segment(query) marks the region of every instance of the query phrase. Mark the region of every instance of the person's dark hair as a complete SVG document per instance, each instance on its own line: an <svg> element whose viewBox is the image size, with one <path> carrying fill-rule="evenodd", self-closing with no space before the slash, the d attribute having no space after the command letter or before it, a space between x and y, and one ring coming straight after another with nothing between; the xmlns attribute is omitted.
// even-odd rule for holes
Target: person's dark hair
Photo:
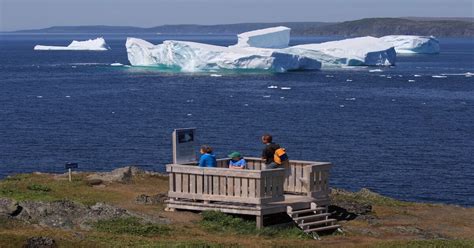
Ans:
<svg viewBox="0 0 474 248"><path fill-rule="evenodd" d="M201 149L204 153L208 153L208 154L212 153L213 150L211 149L213 148L208 145L203 145L202 144Z"/></svg>
<svg viewBox="0 0 474 248"><path fill-rule="evenodd" d="M263 135L262 138L266 143L271 143L272 141L272 136L269 134L267 133Z"/></svg>

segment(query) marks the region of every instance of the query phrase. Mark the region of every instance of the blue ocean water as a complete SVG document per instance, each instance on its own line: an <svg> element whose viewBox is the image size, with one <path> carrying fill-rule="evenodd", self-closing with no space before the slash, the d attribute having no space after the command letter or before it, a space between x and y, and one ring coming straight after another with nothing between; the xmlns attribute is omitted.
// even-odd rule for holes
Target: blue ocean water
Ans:
<svg viewBox="0 0 474 248"><path fill-rule="evenodd" d="M290 158L333 162L331 186L354 190L366 187L382 194L404 200L447 203L474 206L474 77L465 77L466 72L474 73L474 39L441 39L442 54L399 56L396 67L382 68L382 72L369 72L376 68L362 67L340 70L328 70L279 74L263 73L221 73L222 77L213 77L204 73L172 73L143 68L111 67L111 62L128 63L125 47L125 35L104 35L112 50L107 52L33 51L34 44L66 45L73 39L84 39L98 37L93 35L8 35L2 34L0 45L0 177L15 173L38 171L49 172L63 172L65 161L78 162L81 170L107 171L124 165L137 164L151 170L163 170L163 166L171 160L171 132L176 127L197 127L199 142L212 145L220 158L235 150L249 156L260 156L260 135L265 132L273 133L276 141L287 148ZM231 36L155 36L138 34L134 36L158 43L165 39L189 40L222 45L232 44L237 40ZM336 37L302 37L291 40L293 44L330 40ZM288 90L267 88L271 85L292 88ZM432 78L442 74L446 74L446 78Z"/></svg>

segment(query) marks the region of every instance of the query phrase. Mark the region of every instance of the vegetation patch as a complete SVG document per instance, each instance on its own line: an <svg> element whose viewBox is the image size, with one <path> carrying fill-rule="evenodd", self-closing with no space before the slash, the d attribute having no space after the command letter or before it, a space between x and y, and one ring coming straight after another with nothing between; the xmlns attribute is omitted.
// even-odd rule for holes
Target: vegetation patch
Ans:
<svg viewBox="0 0 474 248"><path fill-rule="evenodd" d="M27 189L34 191L47 192L52 191L50 190L52 189L47 186L39 184L32 184L27 186Z"/></svg>
<svg viewBox="0 0 474 248"><path fill-rule="evenodd" d="M12 176L0 181L0 197L6 197L20 201L30 200L31 201L47 201L70 200L90 206L95 204L98 202L113 202L118 200L119 196L113 193L99 190L97 190L87 185L83 175L75 175L74 179L71 183L68 180L52 178L52 175L33 175L20 174L18 175Z"/></svg>
<svg viewBox="0 0 474 248"><path fill-rule="evenodd" d="M414 205L414 203L397 200L389 197L383 196L377 193L376 193L364 188L357 192L349 192L344 190L336 189L332 189L331 195L332 201L345 201L359 203L363 204L378 205L385 206L398 207Z"/></svg>
<svg viewBox="0 0 474 248"><path fill-rule="evenodd" d="M111 233L116 234L126 234L151 237L149 236L166 235L170 233L171 228L165 225L159 224L145 223L141 223L139 218L133 217L128 217L126 218L122 218L107 220L101 220L94 224L94 228L98 231Z"/></svg>
<svg viewBox="0 0 474 248"><path fill-rule="evenodd" d="M239 234L260 236L269 237L276 237L298 239L311 239L311 237L303 232L299 229L295 227L282 228L270 227L265 227L261 229L257 229L254 222L245 220L241 218L231 216L221 212L215 211L203 211L202 214L203 218L200 224L205 229L212 232L221 233L226 233Z"/></svg>

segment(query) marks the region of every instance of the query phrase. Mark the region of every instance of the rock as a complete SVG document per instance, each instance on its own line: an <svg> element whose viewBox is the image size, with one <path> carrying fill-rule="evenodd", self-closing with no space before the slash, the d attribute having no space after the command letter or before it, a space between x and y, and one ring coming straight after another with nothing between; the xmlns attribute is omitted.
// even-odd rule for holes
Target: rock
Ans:
<svg viewBox="0 0 474 248"><path fill-rule="evenodd" d="M344 201L341 200L333 202L333 204L339 207L344 209L348 212L358 215L364 215L369 214L372 210L372 205L367 203L361 203L349 201Z"/></svg>
<svg viewBox="0 0 474 248"><path fill-rule="evenodd" d="M54 239L53 239L49 237L39 236L41 237L32 237L27 239L25 245L24 243L23 248L54 248L58 247Z"/></svg>
<svg viewBox="0 0 474 248"><path fill-rule="evenodd" d="M0 198L0 217L9 217L17 215L21 209L21 208L18 204L18 202L12 199L6 198Z"/></svg>
<svg viewBox="0 0 474 248"><path fill-rule="evenodd" d="M135 172L135 176L139 169L133 169L132 171L132 166L126 166L128 167L119 168L114 170L110 172L96 173L92 174L87 177L88 180L100 180L104 182L113 182L128 183L132 182L133 172Z"/></svg>
<svg viewBox="0 0 474 248"><path fill-rule="evenodd" d="M40 226L53 227L64 229L71 229L76 226L79 226L87 229L91 223L95 222L98 220L118 218L131 216L127 210L102 203L98 203L90 207L85 206L81 204L65 200L52 202L30 201L20 202L19 205L24 209L16 218L28 223L38 223Z"/></svg>
<svg viewBox="0 0 474 248"><path fill-rule="evenodd" d="M330 197L331 199L331 204L329 207L329 212L333 213L332 218L335 218L339 220L345 220L349 221L357 218L361 220L361 216L366 215L370 215L372 211L372 206L370 203L360 200L362 194L363 195L367 196L370 194L376 194L366 189L355 193L342 190L338 189L332 189ZM372 222L374 218L366 218L371 220Z"/></svg>
<svg viewBox="0 0 474 248"><path fill-rule="evenodd" d="M166 193L160 193L155 195L149 196L145 194L138 195L135 201L135 203L139 204L148 205L153 205L161 203L164 203L165 201L168 197Z"/></svg>
<svg viewBox="0 0 474 248"><path fill-rule="evenodd" d="M87 181L86 179L86 184L90 186L97 186L102 184L104 182L100 179L88 179Z"/></svg>
<svg viewBox="0 0 474 248"><path fill-rule="evenodd" d="M126 217L130 216L126 209L124 209L116 207L103 203L96 203L95 205L91 206L86 218L93 220L111 219L116 218Z"/></svg>
<svg viewBox="0 0 474 248"><path fill-rule="evenodd" d="M127 167L118 168L110 172L95 173L91 174L87 177L88 181L90 181L99 182L96 180L100 180L103 182L110 182L131 183L134 176L142 175L163 176L163 175L164 174L155 172L145 171L135 166L125 166Z"/></svg>
<svg viewBox="0 0 474 248"><path fill-rule="evenodd" d="M83 218L83 217L87 212L87 207L81 204L80 204L65 200L60 201L50 202L30 201L20 202L19 205L22 206L23 210L16 218L29 223L38 223L40 226L55 227L66 229L72 229L76 223Z"/></svg>

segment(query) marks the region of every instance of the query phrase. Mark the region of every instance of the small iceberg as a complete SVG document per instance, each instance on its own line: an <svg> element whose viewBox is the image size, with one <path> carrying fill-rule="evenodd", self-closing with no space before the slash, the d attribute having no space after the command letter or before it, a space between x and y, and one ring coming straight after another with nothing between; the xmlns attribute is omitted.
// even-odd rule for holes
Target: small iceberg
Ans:
<svg viewBox="0 0 474 248"><path fill-rule="evenodd" d="M266 88L271 89L275 89L279 87L275 85L271 85Z"/></svg>
<svg viewBox="0 0 474 248"><path fill-rule="evenodd" d="M291 87L282 87L279 89L284 90L291 90Z"/></svg>
<svg viewBox="0 0 474 248"><path fill-rule="evenodd" d="M433 75L432 78L447 78L447 76L443 75Z"/></svg>
<svg viewBox="0 0 474 248"><path fill-rule="evenodd" d="M123 64L119 63L114 63L110 64L110 66L125 66Z"/></svg>
<svg viewBox="0 0 474 248"><path fill-rule="evenodd" d="M369 70L369 72L383 72L383 70L379 69L372 69L374 70Z"/></svg>
<svg viewBox="0 0 474 248"><path fill-rule="evenodd" d="M87 41L77 41L75 40L71 42L68 46L56 46L36 45L33 50L68 50L89 51L105 51L110 50L110 48L102 37L99 38L86 40Z"/></svg>
<svg viewBox="0 0 474 248"><path fill-rule="evenodd" d="M220 74L210 74L210 77L222 77L222 75Z"/></svg>

